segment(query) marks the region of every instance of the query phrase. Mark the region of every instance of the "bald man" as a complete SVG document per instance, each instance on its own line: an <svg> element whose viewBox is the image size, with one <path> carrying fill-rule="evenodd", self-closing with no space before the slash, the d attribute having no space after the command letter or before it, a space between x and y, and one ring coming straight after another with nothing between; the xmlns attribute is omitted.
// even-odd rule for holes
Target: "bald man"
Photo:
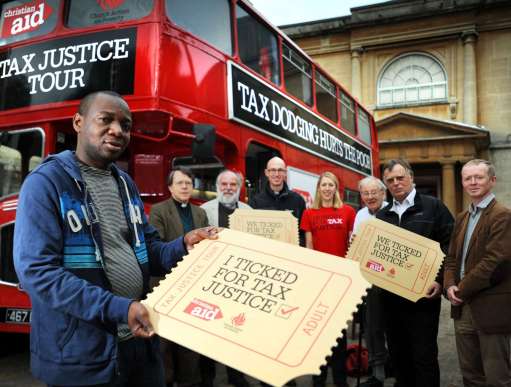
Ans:
<svg viewBox="0 0 511 387"><path fill-rule="evenodd" d="M250 206L255 209L276 210L284 211L289 209L298 220L298 224L300 224L301 218L306 206L304 200L301 195L289 189L286 182L287 178L287 168L284 160L278 157L273 157L268 162L265 170L265 174L267 180L262 191L252 198L250 202ZM300 229L300 245L305 247L305 239L304 234Z"/></svg>

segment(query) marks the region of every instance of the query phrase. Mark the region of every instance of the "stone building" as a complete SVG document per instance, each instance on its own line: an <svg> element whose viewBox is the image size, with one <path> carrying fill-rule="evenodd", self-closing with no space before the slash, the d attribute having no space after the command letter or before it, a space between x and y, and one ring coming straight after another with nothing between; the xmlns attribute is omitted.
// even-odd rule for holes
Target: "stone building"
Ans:
<svg viewBox="0 0 511 387"><path fill-rule="evenodd" d="M511 207L511 0L395 0L368 6L352 8L349 16L290 25L280 28L290 37L324 69L374 113L379 136L381 163L396 157L408 158L416 173L416 181L418 190L440 197L455 214L467 205L459 178L462 164L472 158L488 158L496 164L498 180L496 192L498 199Z"/></svg>

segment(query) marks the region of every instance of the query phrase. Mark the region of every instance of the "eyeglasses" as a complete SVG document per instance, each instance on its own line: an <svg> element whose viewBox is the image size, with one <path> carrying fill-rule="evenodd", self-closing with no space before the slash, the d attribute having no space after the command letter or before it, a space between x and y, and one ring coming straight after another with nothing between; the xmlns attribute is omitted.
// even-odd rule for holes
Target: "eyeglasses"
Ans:
<svg viewBox="0 0 511 387"><path fill-rule="evenodd" d="M407 175L402 175L398 176L385 178L385 183L388 185L396 183L401 183L405 181L405 179L409 178L411 176Z"/></svg>
<svg viewBox="0 0 511 387"><path fill-rule="evenodd" d="M275 169L271 168L273 169L267 169L268 173L271 174L282 174L286 173L286 169Z"/></svg>
<svg viewBox="0 0 511 387"><path fill-rule="evenodd" d="M362 191L361 194L361 196L366 197L374 196L378 196L379 195L381 191Z"/></svg>

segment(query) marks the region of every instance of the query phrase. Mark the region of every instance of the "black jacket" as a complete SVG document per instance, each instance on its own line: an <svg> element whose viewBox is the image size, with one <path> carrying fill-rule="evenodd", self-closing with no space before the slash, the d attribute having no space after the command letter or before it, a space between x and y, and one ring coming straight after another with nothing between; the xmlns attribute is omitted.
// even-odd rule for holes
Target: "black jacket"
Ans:
<svg viewBox="0 0 511 387"><path fill-rule="evenodd" d="M394 206L392 202L382 209L376 215L377 218L415 233L438 242L443 252L447 255L451 234L453 229L454 219L447 207L438 199L427 195L422 195L417 192L414 201L414 205L406 210L402 215L400 220L397 214L389 210ZM440 283L443 283L443 266L435 280Z"/></svg>
<svg viewBox="0 0 511 387"><path fill-rule="evenodd" d="M301 219L306 206L303 198L297 193L289 189L285 182L283 189L276 195L271 189L268 182L265 183L264 189L250 200L249 204L253 209L276 210L282 211L285 210L291 210L293 215L298 219L298 226L300 225ZM305 247L305 238L304 234L300 229L300 245Z"/></svg>

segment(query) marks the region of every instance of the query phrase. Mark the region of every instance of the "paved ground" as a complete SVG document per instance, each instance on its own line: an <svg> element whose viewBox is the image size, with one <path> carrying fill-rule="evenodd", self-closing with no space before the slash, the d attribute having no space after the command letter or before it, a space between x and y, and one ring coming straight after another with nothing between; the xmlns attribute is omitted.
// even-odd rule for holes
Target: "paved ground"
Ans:
<svg viewBox="0 0 511 387"><path fill-rule="evenodd" d="M28 341L28 337L11 335L9 336L0 336L0 387L43 387L43 384L34 380L31 376L28 370L29 366ZM439 357L441 372L441 387L462 387L454 341L454 336L452 322L449 317L449 306L447 302L443 300L438 341L439 345ZM216 383L217 387L227 387L224 367L219 367ZM311 381L310 376L304 376L297 379L299 387L311 386ZM394 382L393 379L387 379L384 387L392 387ZM356 379L349 379L351 387L356 386ZM251 384L258 385L255 380L251 380Z"/></svg>

